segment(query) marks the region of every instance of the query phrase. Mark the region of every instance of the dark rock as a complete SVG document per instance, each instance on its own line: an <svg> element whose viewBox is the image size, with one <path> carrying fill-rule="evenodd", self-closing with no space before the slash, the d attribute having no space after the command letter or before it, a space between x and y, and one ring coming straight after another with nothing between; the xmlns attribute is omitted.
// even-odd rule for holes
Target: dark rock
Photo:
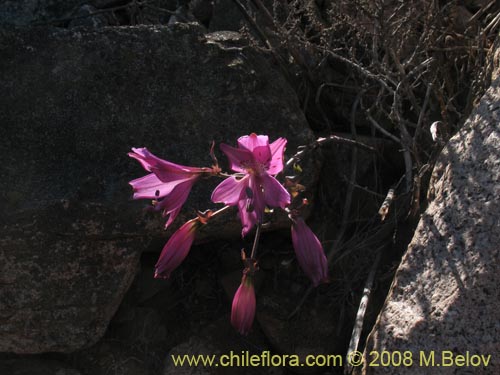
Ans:
<svg viewBox="0 0 500 375"><path fill-rule="evenodd" d="M165 340L166 334L166 328L162 321L160 314L156 309L143 307L137 307L127 311L127 316L122 316L112 322L117 326L113 328L114 337L118 338L121 341L129 343L132 345L138 345L143 347L155 345Z"/></svg>
<svg viewBox="0 0 500 375"><path fill-rule="evenodd" d="M293 91L268 62L249 47L225 48L224 43L208 41L196 26L181 24L174 28L158 27L108 28L96 30L70 29L0 29L0 86L5 94L0 97L0 131L2 164L0 168L0 204L2 211L0 222L0 350L24 353L51 351L72 351L95 343L103 334L136 272L140 253L150 246L158 252L169 233L162 232L164 221L160 216L142 211L148 202L132 202L128 181L146 174L137 162L125 156L131 147L147 146L151 151L174 162L197 166L210 166L208 151L211 140L234 145L239 136L253 132L269 134L271 139L283 136L289 139L289 150L310 141L310 135ZM194 210L215 207L209 201L211 189L220 181L210 181L194 188L185 210L172 229L194 215ZM230 217L207 227L200 239L238 236L241 229L234 210Z"/></svg>
<svg viewBox="0 0 500 375"><path fill-rule="evenodd" d="M284 314L293 311L302 296L291 295L290 291L284 288L279 288L277 292L267 289L260 293L257 297L257 306L256 320L269 341L274 352L280 354L297 355L301 363L305 363L307 355L320 355L337 354L341 352L341 343L344 337L339 337L335 320L336 316L332 309L326 309L327 302L323 300L321 308L313 308L309 306L303 306L300 314L289 320ZM304 366L305 367L294 368L294 372L301 374L321 373L320 368ZM342 362L337 359L337 366Z"/></svg>
<svg viewBox="0 0 500 375"><path fill-rule="evenodd" d="M22 218L12 225L3 227L0 242L0 256L3 260L0 281L2 288L0 292L1 350L22 353L34 353L46 351L70 351L96 341L103 335L109 320L115 312L123 296L134 277L140 252L137 248L138 242L125 239L98 239L86 238L83 232L68 237L50 231L47 226L52 218L45 216L46 212L41 211L33 213L31 225Z"/></svg>
<svg viewBox="0 0 500 375"><path fill-rule="evenodd" d="M243 26L245 21L241 12L232 0L215 0L214 2L213 13L209 27L209 31L217 31L221 30L234 31L239 31L242 26Z"/></svg>
<svg viewBox="0 0 500 375"><path fill-rule="evenodd" d="M154 279L154 265L157 260L156 254L147 254L152 261L152 263L145 265L141 258L141 268L129 290L124 303L138 304L141 305L152 298L157 294L171 287L170 279Z"/></svg>
<svg viewBox="0 0 500 375"><path fill-rule="evenodd" d="M49 24L61 27L73 27L77 26L96 27L102 27L108 25L153 24L166 24L170 16L170 12L175 10L178 0L157 0L153 3L148 1L147 6L135 2L131 0L20 0L16 1L8 0L0 0L0 25L12 25L23 26L37 24Z"/></svg>
<svg viewBox="0 0 500 375"><path fill-rule="evenodd" d="M81 373L75 369L65 364L55 360L36 358L24 358L9 359L0 359L0 374L17 375L81 375Z"/></svg>
<svg viewBox="0 0 500 375"><path fill-rule="evenodd" d="M104 14L98 13L98 9L88 4L84 4L74 13L74 17L69 23L68 27L74 27L81 26L91 28L98 28L103 27L108 25L108 20Z"/></svg>
<svg viewBox="0 0 500 375"><path fill-rule="evenodd" d="M188 5L182 5L178 7L177 7L169 19L168 24L169 26L173 26L177 23L197 23L197 21L193 14L191 12Z"/></svg>
<svg viewBox="0 0 500 375"><path fill-rule="evenodd" d="M149 371L149 363L139 356L137 351L145 349L122 344L121 342L103 340L92 347L70 355L72 362L81 369L85 375L107 375L111 374L130 375L147 375L153 373Z"/></svg>
<svg viewBox="0 0 500 375"><path fill-rule="evenodd" d="M251 25L250 25L242 12L238 7L233 0L214 0L212 15L209 26L209 31L240 31L241 28L245 26L253 33L255 31ZM265 15L255 6L253 2L240 1L245 8L249 10L249 15L256 20L260 28L264 28L269 25L269 21ZM274 4L273 0L262 0L262 4L266 7L270 14L273 14ZM253 35L258 39L259 39L258 35ZM271 34L267 36L273 36Z"/></svg>
<svg viewBox="0 0 500 375"><path fill-rule="evenodd" d="M213 10L213 4L214 6L213 0L191 0L189 7L194 17L202 24L207 27L211 21Z"/></svg>
<svg viewBox="0 0 500 375"><path fill-rule="evenodd" d="M163 374L167 375L171 374L190 375L222 375L238 373L244 375L262 374L275 375L280 375L285 373L285 367L261 366L243 366L243 358L246 352L250 355L255 354L259 356L265 351L269 352L269 348L264 338L260 332L253 332L247 337L243 338L231 327L228 315L208 325L196 335L191 336L189 339L172 348L166 357ZM199 354L204 355L208 358L214 358L214 364L211 366L174 366L173 357L181 357L186 354L195 356ZM228 360L232 352L232 366L223 366L228 362L218 363L221 355L228 355Z"/></svg>
<svg viewBox="0 0 500 375"><path fill-rule="evenodd" d="M42 22L55 19L59 19L68 15L83 2L79 0L9 0L0 0L0 25L4 24L13 25L28 25L35 22Z"/></svg>

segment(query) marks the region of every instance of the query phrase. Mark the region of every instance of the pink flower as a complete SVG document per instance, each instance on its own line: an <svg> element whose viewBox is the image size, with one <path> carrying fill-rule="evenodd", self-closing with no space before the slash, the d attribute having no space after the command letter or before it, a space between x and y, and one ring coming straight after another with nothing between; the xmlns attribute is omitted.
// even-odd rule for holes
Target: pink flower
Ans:
<svg viewBox="0 0 500 375"><path fill-rule="evenodd" d="M308 226L307 226L302 218L298 217L299 218L293 218L293 223L291 229L292 240L298 262L303 271L311 280L314 286L318 286L321 283L328 282L328 266L326 257L322 245L316 236Z"/></svg>
<svg viewBox="0 0 500 375"><path fill-rule="evenodd" d="M155 266L155 278L169 278L171 272L181 264L188 254L195 237L196 230L201 224L198 218L188 221L179 228L170 238L164 247L161 253L157 263Z"/></svg>
<svg viewBox="0 0 500 375"><path fill-rule="evenodd" d="M244 272L241 283L233 298L231 317L231 323L241 335L245 335L248 333L252 325L255 316L256 302L255 293L253 283L253 276Z"/></svg>
<svg viewBox="0 0 500 375"><path fill-rule="evenodd" d="M290 196L287 191L273 176L282 171L283 167L283 153L287 141L283 138L279 138L269 146L268 136L252 134L238 138L238 149L224 144L220 146L229 159L231 170L244 174L242 178L229 177L216 187L212 194L212 201L218 203L224 203L231 206L238 206L243 229L242 236L246 235L257 222L262 222L265 206L285 208L290 202Z"/></svg>
<svg viewBox="0 0 500 375"><path fill-rule="evenodd" d="M193 185L202 174L212 172L212 168L198 168L179 165L160 159L151 153L145 148L132 148L133 152L127 154L132 158L136 159L140 162L144 169L152 173L140 178L133 180L129 183L133 188L134 192L133 199L153 199L157 202L154 207L157 210L162 211L164 216L169 216L166 227L172 223L180 211L188 196Z"/></svg>

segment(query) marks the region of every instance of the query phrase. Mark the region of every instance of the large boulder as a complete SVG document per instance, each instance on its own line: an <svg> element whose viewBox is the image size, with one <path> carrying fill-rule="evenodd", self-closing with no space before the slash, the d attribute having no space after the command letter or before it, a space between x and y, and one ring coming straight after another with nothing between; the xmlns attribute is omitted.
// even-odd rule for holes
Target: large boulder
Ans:
<svg viewBox="0 0 500 375"><path fill-rule="evenodd" d="M0 0L0 25L15 25L19 26L36 25L55 25L65 27L83 26L92 27L101 27L107 25L154 24L166 24L170 17L169 13L176 9L179 0L156 0L153 7L142 6L133 0Z"/></svg>
<svg viewBox="0 0 500 375"><path fill-rule="evenodd" d="M438 372L442 374L496 374L500 372L498 355L500 351L500 294L498 286L500 279L500 79L496 79L464 126L449 142L442 152L434 170L430 193L433 198L421 219L407 252L402 260L384 307L367 341L364 374L426 374ZM406 352L408 360L396 366L390 360L391 353L399 352L403 360ZM387 366L382 366L381 357L377 361L373 361L383 350L388 352L384 359ZM379 367L368 366L369 362L378 363ZM413 366L406 367L411 359Z"/></svg>
<svg viewBox="0 0 500 375"><path fill-rule="evenodd" d="M80 0L0 0L0 24L21 25L27 25L34 22L42 22L61 18L70 15L72 10L83 2Z"/></svg>
<svg viewBox="0 0 500 375"><path fill-rule="evenodd" d="M81 375L81 372L64 363L60 362L56 360L35 358L13 358L9 359L0 359L0 374L19 375Z"/></svg>
<svg viewBox="0 0 500 375"><path fill-rule="evenodd" d="M145 210L146 202L133 202L128 181L146 174L136 161L126 157L130 148L146 146L157 155L178 163L196 166L208 166L212 163L208 153L211 140L235 144L238 136L253 132L269 134L271 139L287 137L291 149L310 140L310 134L294 93L277 71L253 49L244 45L235 34L204 36L198 26L179 24L173 27L106 28L96 31L81 29L0 29L0 85L3 93L0 97L0 157L0 207L0 350L20 353L69 352L95 343L103 334L135 274L141 252L146 249L160 250L168 234L161 231L165 220ZM175 225L194 215L194 210L215 207L209 201L211 189L220 181L207 180L193 190L185 211ZM240 235L234 210L227 220L205 236Z"/></svg>

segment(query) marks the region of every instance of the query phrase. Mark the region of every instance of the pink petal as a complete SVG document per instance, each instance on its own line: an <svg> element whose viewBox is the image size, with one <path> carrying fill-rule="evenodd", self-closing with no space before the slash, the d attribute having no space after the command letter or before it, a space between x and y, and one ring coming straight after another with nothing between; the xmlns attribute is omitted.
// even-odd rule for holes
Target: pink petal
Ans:
<svg viewBox="0 0 500 375"><path fill-rule="evenodd" d="M284 156L284 152L287 141L285 138L279 138L270 144L271 158L270 164L267 172L272 175L276 175L283 170L284 161L283 160Z"/></svg>
<svg viewBox="0 0 500 375"><path fill-rule="evenodd" d="M165 197L161 200L158 203L155 207L155 210L163 211L164 216L170 215L165 227L168 227L175 219L183 205L187 199L194 181L195 180L188 180L177 185L168 196Z"/></svg>
<svg viewBox="0 0 500 375"><path fill-rule="evenodd" d="M186 180L195 178L199 177L202 173L195 173L180 171L174 171L170 169L163 168L151 167L151 171L158 177L158 179L165 183L178 183Z"/></svg>
<svg viewBox="0 0 500 375"><path fill-rule="evenodd" d="M133 187L134 192L133 199L154 199L161 198L171 193L172 191L178 184L192 179L193 177L188 175L184 175L182 179L166 183L161 181L153 172L143 177L130 181L129 184Z"/></svg>
<svg viewBox="0 0 500 375"><path fill-rule="evenodd" d="M145 148L132 148L133 152L128 153L128 156L133 158L139 161L139 162L145 170L150 171L151 171L151 165L147 160L147 156L146 156L149 151Z"/></svg>
<svg viewBox="0 0 500 375"><path fill-rule="evenodd" d="M265 206L265 200L261 181L259 177L251 175L249 178L248 185L238 202L239 213L242 226L242 236L245 236L253 227L256 224L263 221L263 218Z"/></svg>
<svg viewBox="0 0 500 375"><path fill-rule="evenodd" d="M256 303L255 293L253 283L253 277L249 275L244 274L240 285L233 298L231 316L231 323L233 326L240 334L245 335L250 331L255 315Z"/></svg>
<svg viewBox="0 0 500 375"><path fill-rule="evenodd" d="M162 170L166 172L175 173L201 173L207 170L206 168L190 167L177 164L159 158L153 154L146 148L132 148L132 152L128 154L130 157L134 158L140 162L144 169L153 173L153 169Z"/></svg>
<svg viewBox="0 0 500 375"><path fill-rule="evenodd" d="M263 187L265 204L271 207L279 207L284 208L289 205L291 200L290 195L286 189L273 177L268 175L261 176Z"/></svg>
<svg viewBox="0 0 500 375"><path fill-rule="evenodd" d="M221 144L220 147L222 151L226 154L230 162L230 167L233 171L240 172L244 172L246 171L243 165L253 163L253 156L251 152L247 150L234 148L230 146L225 144Z"/></svg>
<svg viewBox="0 0 500 375"><path fill-rule="evenodd" d="M182 206L180 206L168 212L168 217L167 221L165 225L165 228L168 228L174 221L180 212L182 208Z"/></svg>
<svg viewBox="0 0 500 375"><path fill-rule="evenodd" d="M258 163L265 167L266 170L270 165L271 159L271 153L270 149L268 145L264 146L259 146L254 148L252 152L253 159Z"/></svg>
<svg viewBox="0 0 500 375"><path fill-rule="evenodd" d="M238 202L239 215L242 225L242 237L246 236L251 230L258 221L257 214L255 210L249 211L248 208L248 204L247 200L243 199Z"/></svg>
<svg viewBox="0 0 500 375"><path fill-rule="evenodd" d="M257 215L257 219L262 222L265 208L266 205L265 200L263 182L261 176L252 176L251 174L249 181L249 189L253 192L249 195L254 195L250 197L248 197L248 191L247 195L251 204L253 205L253 208Z"/></svg>
<svg viewBox="0 0 500 375"><path fill-rule="evenodd" d="M238 139L238 144L239 148L247 150L251 152L253 157L253 160L267 167L268 167L271 160L271 152L269 147L269 143L268 136L262 135L257 135L253 133L247 136L243 136Z"/></svg>
<svg viewBox="0 0 500 375"><path fill-rule="evenodd" d="M318 286L320 283L328 281L328 267L327 260L320 242L316 236L308 226L307 226L302 218L297 218L293 223L291 228L292 240L298 262L303 271L311 280L314 286Z"/></svg>
<svg viewBox="0 0 500 375"><path fill-rule="evenodd" d="M234 177L227 178L220 183L214 190L212 194L211 199L214 203L224 203L232 206L236 205L241 198L243 192L248 185L249 181L249 176L247 175L243 178L238 180Z"/></svg>
<svg viewBox="0 0 500 375"><path fill-rule="evenodd" d="M245 149L251 152L253 152L256 147L268 147L269 145L269 141L268 136L264 135L257 135L254 133L251 134L246 136L239 137L238 141L238 145L240 149Z"/></svg>
<svg viewBox="0 0 500 375"><path fill-rule="evenodd" d="M161 253L158 261L155 267L155 278L168 278L173 270L177 268L187 256L194 240L196 230L200 224L197 218L187 222L176 231L170 238L164 247Z"/></svg>

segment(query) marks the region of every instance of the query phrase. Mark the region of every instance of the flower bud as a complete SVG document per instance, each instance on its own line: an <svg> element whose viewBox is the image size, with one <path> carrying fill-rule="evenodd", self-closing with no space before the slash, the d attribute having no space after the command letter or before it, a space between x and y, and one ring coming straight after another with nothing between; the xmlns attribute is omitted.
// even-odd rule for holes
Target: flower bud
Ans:
<svg viewBox="0 0 500 375"><path fill-rule="evenodd" d="M256 301L252 275L244 271L241 283L233 299L231 317L231 323L236 330L241 334L244 335L248 334L254 320L256 305Z"/></svg>
<svg viewBox="0 0 500 375"><path fill-rule="evenodd" d="M155 267L155 278L169 278L171 272L181 264L188 254L195 237L196 229L201 225L198 218L188 221L177 230L170 238L164 247L161 253L158 261Z"/></svg>
<svg viewBox="0 0 500 375"><path fill-rule="evenodd" d="M314 286L318 286L320 283L328 281L328 264L322 245L316 236L306 224L302 218L298 217L292 219L293 223L291 229L292 240L298 262L303 271L311 280Z"/></svg>

